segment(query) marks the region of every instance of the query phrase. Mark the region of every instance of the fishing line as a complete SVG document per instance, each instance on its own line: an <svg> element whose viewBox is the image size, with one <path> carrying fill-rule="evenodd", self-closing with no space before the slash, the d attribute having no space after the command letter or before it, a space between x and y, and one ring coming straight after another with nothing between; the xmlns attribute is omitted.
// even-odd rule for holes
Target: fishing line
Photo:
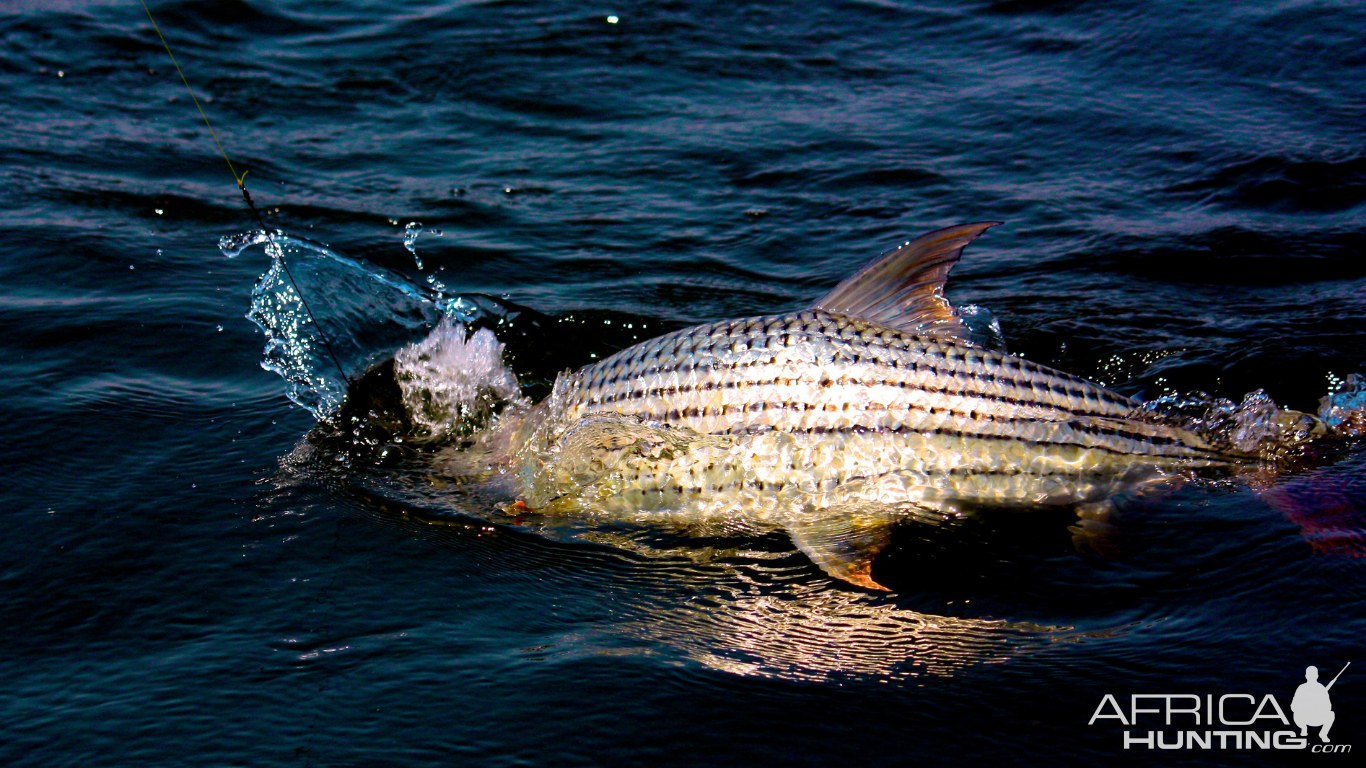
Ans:
<svg viewBox="0 0 1366 768"><path fill-rule="evenodd" d="M277 254L286 275L295 290L308 317L318 331L319 336L332 359L338 371L348 386L353 383L340 362L323 328L316 319L302 291L293 276L284 257L284 252L265 223L255 206L245 183L246 171L239 175L236 171L218 136L172 52L167 41L155 20L145 0L139 0L161 42L199 112L230 171L250 211Z"/></svg>

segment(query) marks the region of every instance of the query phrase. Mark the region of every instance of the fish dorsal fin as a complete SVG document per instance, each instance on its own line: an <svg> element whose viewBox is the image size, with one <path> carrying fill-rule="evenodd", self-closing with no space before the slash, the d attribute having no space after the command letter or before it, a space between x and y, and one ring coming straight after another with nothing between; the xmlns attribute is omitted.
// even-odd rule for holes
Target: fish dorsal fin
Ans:
<svg viewBox="0 0 1366 768"><path fill-rule="evenodd" d="M841 283L814 304L814 308L857 318L909 334L931 335L973 345L972 334L943 294L944 283L950 270L959 259L965 246L999 221L957 225L926 234L875 260Z"/></svg>

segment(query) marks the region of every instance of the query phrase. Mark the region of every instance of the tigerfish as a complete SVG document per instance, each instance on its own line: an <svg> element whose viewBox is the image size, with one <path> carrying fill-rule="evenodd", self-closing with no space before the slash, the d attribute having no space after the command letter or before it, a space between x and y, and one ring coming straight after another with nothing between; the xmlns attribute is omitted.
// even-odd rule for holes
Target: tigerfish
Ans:
<svg viewBox="0 0 1366 768"><path fill-rule="evenodd" d="M1089 381L988 347L978 341L942 292L945 280L967 245L998 221L957 225L927 234L877 258L803 311L698 325L645 341L557 379L549 397L534 406L510 410L479 442L489 449L488 477L521 505L544 515L577 515L589 520L738 525L741 529L785 529L800 550L828 575L868 589L886 589L871 577L872 558L888 544L892 524L907 519L949 519L974 506L1072 506L1084 517L1120 494L1162 484L1186 471L1238 462L1241 457L1183 429L1137 418L1138 402Z"/></svg>

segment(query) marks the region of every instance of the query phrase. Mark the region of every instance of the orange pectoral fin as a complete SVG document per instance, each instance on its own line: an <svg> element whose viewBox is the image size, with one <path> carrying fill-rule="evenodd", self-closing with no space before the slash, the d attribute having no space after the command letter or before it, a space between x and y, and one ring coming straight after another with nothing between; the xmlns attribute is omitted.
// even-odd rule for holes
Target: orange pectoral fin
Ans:
<svg viewBox="0 0 1366 768"><path fill-rule="evenodd" d="M884 521L858 521L852 513L844 513L837 509L814 511L809 518L790 522L788 527L795 545L829 576L866 589L877 591L892 591L872 578L871 569L874 558L890 542L890 526Z"/></svg>

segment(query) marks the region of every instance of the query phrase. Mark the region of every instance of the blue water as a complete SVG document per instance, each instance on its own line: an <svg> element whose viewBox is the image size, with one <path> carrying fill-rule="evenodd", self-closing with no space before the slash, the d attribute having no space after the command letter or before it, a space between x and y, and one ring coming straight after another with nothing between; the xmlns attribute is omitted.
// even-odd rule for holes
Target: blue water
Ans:
<svg viewBox="0 0 1366 768"><path fill-rule="evenodd" d="M1333 742L1366 747L1366 479L1366 445L1343 441L1260 483L1193 487L1125 504L1102 554L1075 550L1063 515L1007 515L934 530L901 529L875 567L898 591L882 597L833 583L780 537L720 542L707 558L556 539L433 510L375 479L304 469L296 458L316 420L261 363L264 335L245 315L270 260L258 246L226 259L217 241L255 228L217 148L137 2L14 2L0 8L0 379L5 461L0 549L0 763L11 765L680 765L986 762L1286 763L1292 752L1124 749L1114 720L1087 724L1105 693L1273 694L1286 709L1308 663L1330 675L1354 662L1333 688ZM506 343L529 392L648 331L801 307L881 251L934 228L977 219L1006 221L972 246L948 285L953 300L991 308L1014 352L1144 398L1193 389L1236 400L1260 387L1284 406L1312 412L1337 380L1366 368L1366 9L1358 2L981 2L633 3L612 7L563 2L231 2L153 2L152 9L269 226L320 241L362 266L525 311ZM424 318L361 333L379 310L362 287L304 260L298 267L352 367L378 361ZM421 268L402 240L415 221Z"/></svg>

